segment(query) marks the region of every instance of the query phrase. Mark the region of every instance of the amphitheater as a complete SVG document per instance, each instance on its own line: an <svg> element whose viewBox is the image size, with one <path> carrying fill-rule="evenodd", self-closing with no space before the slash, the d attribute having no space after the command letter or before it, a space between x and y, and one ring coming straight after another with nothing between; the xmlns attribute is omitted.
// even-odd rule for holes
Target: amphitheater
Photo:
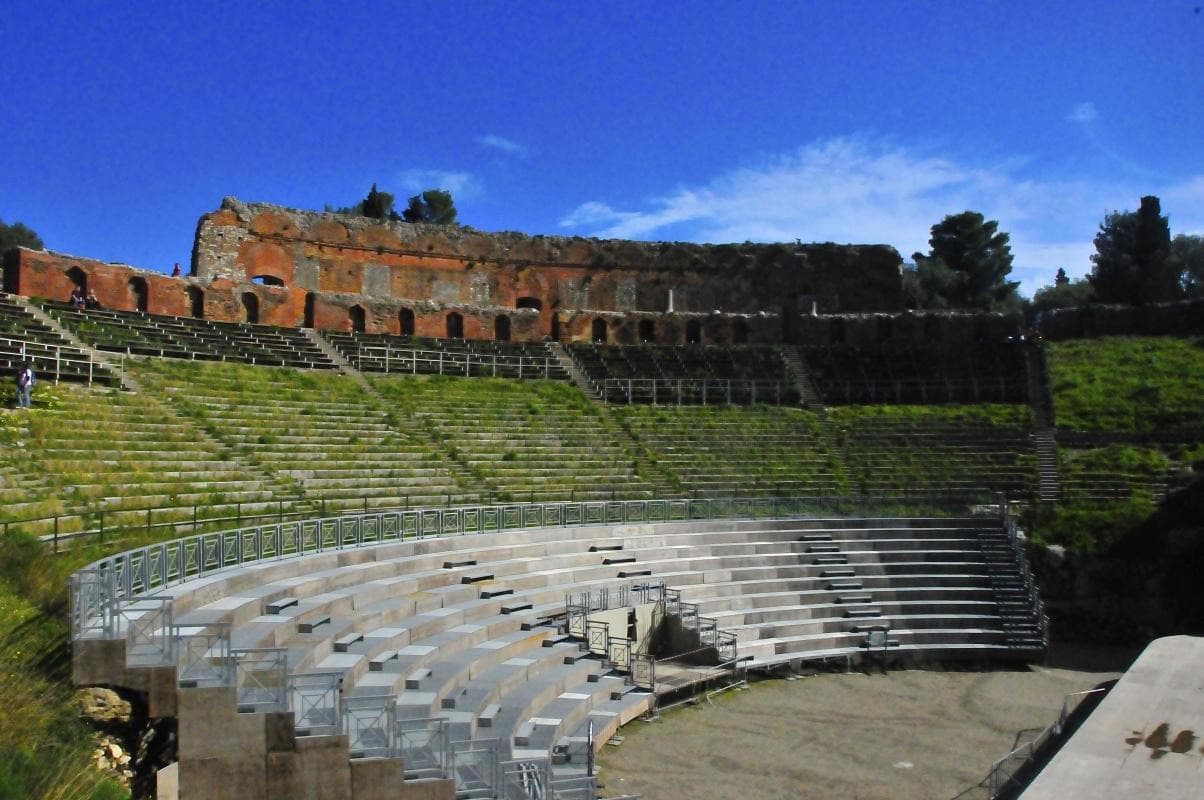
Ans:
<svg viewBox="0 0 1204 800"><path fill-rule="evenodd" d="M1165 490L1165 475L1059 474L1044 347L996 319L943 315L936 323L980 332L976 337L858 343L844 334L857 327L935 330L920 314L838 319L842 342L612 344L606 336L520 341L453 338L342 328L283 327L127 309L74 309L58 298L0 298L7 363L33 360L46 410L21 423L38 470L4 472L5 528L35 533L57 550L108 541L110 554L74 574L71 584L72 675L78 684L122 687L144 697L150 717L176 720L176 762L160 770L156 790L161 798L595 798L594 756L620 726L690 694L740 684L748 673L922 663L1023 663L1041 660L1048 646L1046 619L1013 514L1015 503L1078 494Z"/></svg>

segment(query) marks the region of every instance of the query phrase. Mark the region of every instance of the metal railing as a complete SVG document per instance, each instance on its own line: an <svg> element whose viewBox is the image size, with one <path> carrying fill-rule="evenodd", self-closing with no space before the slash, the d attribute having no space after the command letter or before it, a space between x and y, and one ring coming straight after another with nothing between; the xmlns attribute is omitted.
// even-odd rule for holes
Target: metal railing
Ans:
<svg viewBox="0 0 1204 800"><path fill-rule="evenodd" d="M1034 757L1046 745L1063 734L1068 719L1086 697L1106 692L1104 687L1065 695L1058 718L1048 726L1040 730L1034 737L1015 748L992 765L987 781L990 800L994 800L1004 793L1021 788L1031 776L1027 774Z"/></svg>
<svg viewBox="0 0 1204 800"><path fill-rule="evenodd" d="M694 379L606 378L595 383L601 395L607 402L628 404L705 405L711 404L740 405L761 403L777 405L799 402L798 393L793 384L787 381L739 379Z"/></svg>
<svg viewBox="0 0 1204 800"><path fill-rule="evenodd" d="M49 344L8 337L0 337L0 359L28 361L34 372L36 380L52 380L56 384L66 375L82 379L90 386L96 377L108 374L105 365L93 359L90 354L74 346Z"/></svg>
<svg viewBox="0 0 1204 800"><path fill-rule="evenodd" d="M381 510L342 516L270 522L231 530L188 536L127 550L99 560L76 572L70 579L72 636L108 635L105 622L124 602L222 570L259 561L288 559L320 553L435 536L479 534L533 528L704 520L789 518L819 513L871 512L875 506L892 508L900 498L840 496L808 496L804 497L691 498L480 505ZM963 506L967 499L949 495L916 495L910 496L911 503L923 500L935 506ZM973 494L974 499L987 501L992 495Z"/></svg>
<svg viewBox="0 0 1204 800"><path fill-rule="evenodd" d="M551 356L530 356L460 351L426 350L359 344L351 356L357 369L364 371L407 374L433 374L455 376L526 378L547 378L554 369L558 371L563 369L558 360Z"/></svg>

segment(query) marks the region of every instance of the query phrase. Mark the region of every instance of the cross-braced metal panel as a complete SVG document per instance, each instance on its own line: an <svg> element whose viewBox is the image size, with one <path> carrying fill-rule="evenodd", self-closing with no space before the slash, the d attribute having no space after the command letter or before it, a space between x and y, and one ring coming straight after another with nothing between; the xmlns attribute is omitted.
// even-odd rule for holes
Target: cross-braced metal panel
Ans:
<svg viewBox="0 0 1204 800"><path fill-rule="evenodd" d="M342 677L341 672L288 674L288 704L294 715L294 723L299 735L331 735L339 732L341 723L339 691Z"/></svg>
<svg viewBox="0 0 1204 800"><path fill-rule="evenodd" d="M303 548L302 543L303 539L302 532L303 528L306 523L294 521L282 523L279 527L280 531L280 538L278 551L280 556L291 556L301 553Z"/></svg>
<svg viewBox="0 0 1204 800"><path fill-rule="evenodd" d="M177 679L180 687L227 686L232 684L234 675L230 649L231 628L228 622L208 626L202 630L195 630L187 627L173 626L177 655Z"/></svg>
<svg viewBox="0 0 1204 800"><path fill-rule="evenodd" d="M666 519L676 521L685 520L689 518L689 500L669 500L667 503L667 510Z"/></svg>
<svg viewBox="0 0 1204 800"><path fill-rule="evenodd" d="M361 517L339 517L338 548L351 548L359 546L363 539L363 529L365 518Z"/></svg>
<svg viewBox="0 0 1204 800"><path fill-rule="evenodd" d="M620 524L626 521L626 502L609 502L605 504L605 519L607 523L616 524Z"/></svg>
<svg viewBox="0 0 1204 800"><path fill-rule="evenodd" d="M609 626L606 622L587 621L586 626L586 640L587 648L591 654L606 655L608 650Z"/></svg>
<svg viewBox="0 0 1204 800"><path fill-rule="evenodd" d="M515 529L523 527L523 507L516 505L508 505L501 508L501 523L503 528L507 530L511 529Z"/></svg>
<svg viewBox="0 0 1204 800"><path fill-rule="evenodd" d="M419 512L420 519L419 524L420 536L424 537L438 534L441 528L441 512L437 509L427 509Z"/></svg>
<svg viewBox="0 0 1204 800"><path fill-rule="evenodd" d="M547 758L505 761L500 763L501 786L498 796L500 800L551 800L550 787L552 779L551 761Z"/></svg>
<svg viewBox="0 0 1204 800"><path fill-rule="evenodd" d="M499 742L495 739L482 739L452 742L450 746L450 773L455 782L457 798L493 798L497 796L499 783Z"/></svg>
<svg viewBox="0 0 1204 800"><path fill-rule="evenodd" d="M111 625L110 616L115 605L111 590L105 585L103 572L97 568L83 569L71 576L69 581L71 601L71 632L74 639L91 632L102 632Z"/></svg>
<svg viewBox="0 0 1204 800"><path fill-rule="evenodd" d="M662 521L668 521L670 512L669 502L665 500L652 500L647 502L647 521L653 522Z"/></svg>
<svg viewBox="0 0 1204 800"><path fill-rule="evenodd" d="M440 534L460 534L465 532L465 522L463 514L463 509L456 508L443 510L440 529Z"/></svg>
<svg viewBox="0 0 1204 800"><path fill-rule="evenodd" d="M717 646L717 641L718 627L717 622L714 618L702 617L697 617L699 640L702 645L712 647Z"/></svg>
<svg viewBox="0 0 1204 800"><path fill-rule="evenodd" d="M288 708L287 648L263 648L234 650L232 654L235 665L235 681L238 710L260 711L264 712L284 710Z"/></svg>
<svg viewBox="0 0 1204 800"><path fill-rule="evenodd" d="M619 670L625 672L631 672L631 657L632 653L631 640L626 638L608 637L607 644L608 651L607 656L608 660Z"/></svg>
<svg viewBox="0 0 1204 800"><path fill-rule="evenodd" d="M124 602L115 606L111 638L123 637L126 642L126 661L129 666L159 666L174 663L174 648L171 601L167 598L142 598Z"/></svg>
<svg viewBox="0 0 1204 800"><path fill-rule="evenodd" d="M606 503L602 502L587 502L583 504L583 522L586 524L603 524L606 519Z"/></svg>
<svg viewBox="0 0 1204 800"><path fill-rule="evenodd" d="M562 503L550 503L542 506L543 524L546 527L557 527L564 524L566 506Z"/></svg>
<svg viewBox="0 0 1204 800"><path fill-rule="evenodd" d="M341 540L342 518L319 520L317 528L317 539L314 551L320 551L337 549Z"/></svg>
<svg viewBox="0 0 1204 800"><path fill-rule="evenodd" d="M397 719L395 739L398 753L402 758L407 779L428 778L444 778L448 773L450 754L449 748L447 720L439 718L427 718L425 719Z"/></svg>
<svg viewBox="0 0 1204 800"><path fill-rule="evenodd" d="M348 737L349 751L353 757L391 757L396 753L395 730L395 701L391 696L352 697L343 700L343 731Z"/></svg>
<svg viewBox="0 0 1204 800"><path fill-rule="evenodd" d="M632 670L631 679L635 686L650 691L655 691L655 658L646 654L635 654L632 660Z"/></svg>
<svg viewBox="0 0 1204 800"><path fill-rule="evenodd" d="M422 534L421 521L421 514L416 511L406 511L401 513L401 531L403 539L419 538Z"/></svg>
<svg viewBox="0 0 1204 800"><path fill-rule="evenodd" d="M569 503L564 505L564 516L562 522L565 525L578 525L583 523L585 518L585 510L583 504L579 503Z"/></svg>
<svg viewBox="0 0 1204 800"><path fill-rule="evenodd" d="M312 520L303 522L300 533L300 540L301 552L306 553L313 553L319 551L322 534L323 520Z"/></svg>

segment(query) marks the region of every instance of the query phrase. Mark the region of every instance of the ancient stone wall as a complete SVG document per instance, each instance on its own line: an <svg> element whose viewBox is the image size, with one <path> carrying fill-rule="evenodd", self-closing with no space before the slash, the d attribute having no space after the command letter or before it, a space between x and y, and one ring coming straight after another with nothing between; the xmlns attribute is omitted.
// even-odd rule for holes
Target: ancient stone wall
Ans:
<svg viewBox="0 0 1204 800"><path fill-rule="evenodd" d="M219 210L205 215L198 224L190 273L179 277L57 253L19 249L7 255L4 274L8 292L66 301L76 286L86 286L105 307L276 325L445 337L586 340L601 338L613 342L706 343L794 341L809 328L803 320L814 311L893 311L901 306L900 256L891 247L783 244L694 245L478 232L468 228L381 222L358 216L301 211L226 198Z"/></svg>
<svg viewBox="0 0 1204 800"><path fill-rule="evenodd" d="M416 334L447 336L447 314L459 314L467 338L494 338L497 317L506 316L514 339L591 338L595 319L604 319L616 335L613 341L638 341L637 319L656 316L656 342L686 342L687 315L697 315L703 341L728 341L737 320L792 317L815 306L829 310L890 310L900 308L900 257L891 247L875 246L648 243L505 233L489 234L465 228L378 222L364 217L302 211L226 198L220 210L204 216L198 226L192 269L198 280L240 287L268 283L311 296L312 315L301 314L291 325L311 321L318 328L349 328L353 305L362 308L367 331L398 332L403 314L413 313ZM780 341L785 330L780 320L775 326L751 325L765 341Z"/></svg>

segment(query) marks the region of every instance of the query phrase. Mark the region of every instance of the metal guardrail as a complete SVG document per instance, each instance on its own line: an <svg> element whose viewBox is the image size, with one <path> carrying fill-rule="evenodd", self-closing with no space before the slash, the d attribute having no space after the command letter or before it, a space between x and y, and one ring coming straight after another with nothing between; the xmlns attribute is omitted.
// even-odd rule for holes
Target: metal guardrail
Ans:
<svg viewBox="0 0 1204 800"><path fill-rule="evenodd" d="M754 404L758 403L779 405L798 402L798 393L793 384L787 381L740 379L693 379L607 378L594 383L606 401L630 404L706 405L711 404Z"/></svg>
<svg viewBox="0 0 1204 800"><path fill-rule="evenodd" d="M822 513L869 512L877 505L889 507L903 502L965 507L967 503L999 502L997 496L985 493L962 496L946 493L898 497L810 496L787 498L695 498L480 505L388 510L333 517L270 522L232 530L188 536L129 550L103 558L76 572L71 578L72 636L102 633L105 622L122 603L223 569L260 561L277 560L432 536L474 534L531 528L726 519L764 519Z"/></svg>
<svg viewBox="0 0 1204 800"><path fill-rule="evenodd" d="M434 374L454 376L479 376L533 378L546 378L554 367L562 369L559 361L552 356L523 356L463 351L424 350L360 344L353 353L355 367L362 371L411 374Z"/></svg>
<svg viewBox="0 0 1204 800"><path fill-rule="evenodd" d="M1038 751L1052 740L1061 736L1070 716L1086 697L1105 692L1102 687L1066 695L1057 719L1030 739L1017 747L992 765L988 778L988 797L993 800L1000 797L1005 791L1020 788L1025 777L1025 771Z"/></svg>
<svg viewBox="0 0 1204 800"><path fill-rule="evenodd" d="M56 385L65 373L85 379L87 384L91 385L98 374L107 374L105 365L93 359L88 353L70 345L54 345L7 337L0 337L0 359L14 359L29 362L37 380L52 380Z"/></svg>

